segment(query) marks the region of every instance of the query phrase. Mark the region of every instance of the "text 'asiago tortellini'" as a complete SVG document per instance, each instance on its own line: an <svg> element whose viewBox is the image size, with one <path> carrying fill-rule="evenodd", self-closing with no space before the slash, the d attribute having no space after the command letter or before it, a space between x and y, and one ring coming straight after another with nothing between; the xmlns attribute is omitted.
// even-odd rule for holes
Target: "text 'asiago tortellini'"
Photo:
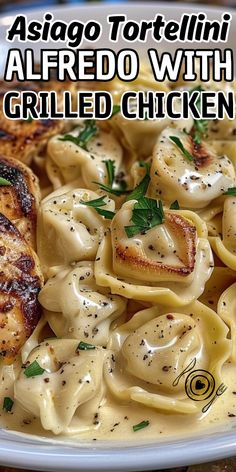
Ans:
<svg viewBox="0 0 236 472"><path fill-rule="evenodd" d="M40 418L43 428L51 431L55 434L64 433L80 432L89 429L94 430L98 427L93 424L94 414L98 408L103 396L102 371L106 351L101 348L89 349L80 349L78 341L67 339L62 340L49 340L44 342L31 352L24 367L15 383L15 398L27 411Z"/></svg>
<svg viewBox="0 0 236 472"><path fill-rule="evenodd" d="M105 376L108 387L113 395L121 400L131 400L152 408L175 413L195 414L202 409L204 402L209 402L215 391L222 383L221 370L223 364L230 355L231 343L227 338L228 329L216 313L199 302L194 302L187 307L165 311L165 308L156 306L136 313L131 320L121 326L113 333L109 346L113 351L106 359ZM199 384L194 388L194 374L200 382L200 375L204 375L205 370L209 375L202 386L201 397L198 388ZM191 379L187 381L187 376L192 370Z"/></svg>
<svg viewBox="0 0 236 472"><path fill-rule="evenodd" d="M189 303L200 296L204 289L205 283L211 275L213 267L212 253L207 237L207 229L205 224L195 213L188 211L179 211L165 210L163 222L146 231L140 232L131 237L126 232L131 222L136 203L132 200L125 203L113 219L111 225L111 234L106 234L99 247L95 264L95 277L98 285L110 287L111 292L139 300L154 301L165 304L182 305Z"/></svg>
<svg viewBox="0 0 236 472"><path fill-rule="evenodd" d="M104 161L109 159L113 161L118 172L122 161L123 151L121 146L112 132L106 132L100 129L95 122L91 124L91 120L86 120L68 134L55 136L49 141L47 150L48 152L47 165L46 165L49 178L56 188L81 177L85 187L93 189L97 189L98 185L93 182L98 182L106 184L108 183L107 169Z"/></svg>
<svg viewBox="0 0 236 472"><path fill-rule="evenodd" d="M85 260L91 260L95 259L99 244L108 225L108 221L102 216L91 206L85 205L90 201L97 199L102 196L92 191L84 189L74 189L64 194L48 197L42 202L38 218L38 252L44 272L47 274L48 269L52 266L62 265L76 261ZM104 205L103 208L109 211L114 211L115 203L109 198L105 196L103 200Z"/></svg>
<svg viewBox="0 0 236 472"><path fill-rule="evenodd" d="M80 262L72 268L61 268L60 272L54 277L49 279L39 295L40 302L47 311L46 316L49 323L55 334L59 337L69 337L78 339L101 346L106 346L109 338L111 322L116 319L125 311L126 305L125 299L117 295L112 295L108 289L97 286L93 274L93 262Z"/></svg>
<svg viewBox="0 0 236 472"><path fill-rule="evenodd" d="M215 149L206 142L202 141L198 144L194 142L193 138L182 131L178 131L173 128L166 128L161 134L153 151L151 170L151 195L155 198L162 198L166 201L171 202L177 198L181 207L199 209L208 205L211 201L220 196L231 187L235 185L235 172L233 164L229 158L225 155L217 155Z"/></svg>

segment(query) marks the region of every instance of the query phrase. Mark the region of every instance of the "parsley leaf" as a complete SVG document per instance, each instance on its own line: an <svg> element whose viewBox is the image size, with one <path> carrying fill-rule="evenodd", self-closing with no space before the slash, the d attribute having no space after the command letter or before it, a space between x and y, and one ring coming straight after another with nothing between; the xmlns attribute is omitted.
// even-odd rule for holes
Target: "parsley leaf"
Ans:
<svg viewBox="0 0 236 472"><path fill-rule="evenodd" d="M96 208L97 213L101 215L102 216L103 216L107 219L113 219L113 218L115 215L115 213L111 211L105 210L100 208Z"/></svg>
<svg viewBox="0 0 236 472"><path fill-rule="evenodd" d="M96 121L91 119L92 120L85 120L85 126L83 130L81 131L77 137L69 134L64 135L63 138L59 138L60 141L70 141L77 145L77 146L81 147L85 150L87 150L86 146L89 140L96 134L98 130L97 131Z"/></svg>
<svg viewBox="0 0 236 472"><path fill-rule="evenodd" d="M4 397L3 403L3 407L1 408L7 412L11 412L12 408L14 404L14 401L9 397Z"/></svg>
<svg viewBox="0 0 236 472"><path fill-rule="evenodd" d="M110 160L104 160L103 162L105 163L108 176L108 184L111 188L113 185L113 184L115 176L115 166L114 161Z"/></svg>
<svg viewBox="0 0 236 472"><path fill-rule="evenodd" d="M132 215L131 222L135 224L129 226L125 226L125 232L129 238L135 236L136 234L143 233L154 227L163 223L164 219L164 213L162 203L161 201L157 202L156 200L142 196L134 205Z"/></svg>
<svg viewBox="0 0 236 472"><path fill-rule="evenodd" d="M202 137L206 134L208 127L208 120L202 119L194 119L193 134L193 141L197 144L201 144ZM199 111L201 110L201 92L205 90L200 86L196 86L190 90L190 97L192 93L196 91L200 92L199 98L198 99L196 103L196 106Z"/></svg>
<svg viewBox="0 0 236 472"><path fill-rule="evenodd" d="M103 196L99 198L93 200L87 201L80 200L80 204L82 204L87 206L96 207L94 208L104 206L108 203L104 201L105 196Z"/></svg>
<svg viewBox="0 0 236 472"><path fill-rule="evenodd" d="M122 189L118 189L112 188L106 185L96 181L94 181L92 182L98 185L99 185L100 189L108 193L118 196L129 193L129 191L127 190Z"/></svg>
<svg viewBox="0 0 236 472"><path fill-rule="evenodd" d="M112 219L115 215L115 213L101 208L100 207L107 205L107 202L104 201L105 196L100 197L100 198L89 201L85 201L81 200L80 203L94 208L98 214L105 217L107 219Z"/></svg>
<svg viewBox="0 0 236 472"><path fill-rule="evenodd" d="M121 108L120 105L114 104L113 106L112 113L111 117L109 118L111 118L115 115L120 112Z"/></svg>
<svg viewBox="0 0 236 472"><path fill-rule="evenodd" d="M78 346L76 350L77 353L80 350L94 350L95 348L95 346L91 344L81 341Z"/></svg>
<svg viewBox="0 0 236 472"><path fill-rule="evenodd" d="M228 188L228 189L227 191L223 193L223 195L227 195L236 196L236 187L231 187L233 188Z"/></svg>
<svg viewBox="0 0 236 472"><path fill-rule="evenodd" d="M26 120L27 123L32 123L33 122L33 118L32 115L29 114L27 119Z"/></svg>
<svg viewBox="0 0 236 472"><path fill-rule="evenodd" d="M140 424L133 425L133 431L135 432L140 430L148 426L149 425L149 421L147 420L145 420L139 423Z"/></svg>
<svg viewBox="0 0 236 472"><path fill-rule="evenodd" d="M12 184L11 182L6 179L2 177L0 177L0 186L11 186Z"/></svg>
<svg viewBox="0 0 236 472"><path fill-rule="evenodd" d="M134 200L138 200L146 194L150 181L150 164L147 163L143 161L140 161L139 165L141 166L139 167L145 167L146 171L146 173L144 177L140 182L126 198L126 201Z"/></svg>
<svg viewBox="0 0 236 472"><path fill-rule="evenodd" d="M28 378L36 376L41 375L44 373L45 369L44 369L40 366L36 360L28 366L24 371L25 376Z"/></svg>
<svg viewBox="0 0 236 472"><path fill-rule="evenodd" d="M178 137L174 136L170 136L169 139L175 143L177 147L181 150L183 154L189 161L193 161L194 160L193 157L187 150L183 145L181 141Z"/></svg>
<svg viewBox="0 0 236 472"><path fill-rule="evenodd" d="M171 203L170 208L170 209L174 210L178 210L180 207L178 201L179 200L175 200L175 201Z"/></svg>
<svg viewBox="0 0 236 472"><path fill-rule="evenodd" d="M107 171L108 177L108 185L96 181L92 183L99 185L100 189L104 190L104 191L114 195L118 196L129 193L130 192L126 190L126 182L123 180L121 180L119 174L115 177L115 170L116 168L113 160L104 160L103 162L105 163ZM114 189L114 183L117 183L117 188L115 187Z"/></svg>

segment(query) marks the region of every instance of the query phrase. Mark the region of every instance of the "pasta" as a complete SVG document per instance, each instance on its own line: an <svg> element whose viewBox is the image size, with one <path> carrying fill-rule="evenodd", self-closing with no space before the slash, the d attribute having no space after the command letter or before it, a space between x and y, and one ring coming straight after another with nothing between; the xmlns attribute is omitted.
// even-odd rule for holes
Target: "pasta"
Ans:
<svg viewBox="0 0 236 472"><path fill-rule="evenodd" d="M152 229L145 234L136 236L129 239L125 233L124 227L130 220L131 212L134 205L134 201L129 201L118 211L111 225L111 236L107 234L104 238L98 250L98 255L95 265L95 277L98 285L110 287L112 293L120 294L129 298L178 306L187 304L200 296L204 289L204 285L211 274L213 266L212 254L207 239L207 231L204 222L191 211L166 211L165 216L165 223Z"/></svg>
<svg viewBox="0 0 236 472"><path fill-rule="evenodd" d="M39 202L39 192L33 172L21 163L3 156L0 168L1 212L0 217L0 258L3 269L0 276L0 427L41 436L69 436L76 440L101 440L142 438L141 430L145 427L145 438L156 441L161 437L187 435L215 427L235 427L236 408L235 403L236 328L235 305L236 271L236 188L235 120L180 120L162 119L124 120L119 107L121 96L131 86L115 78L107 87L114 98L115 108L107 121L81 120L60 123L50 135L43 152L36 141L34 150L30 142L30 154L35 158L32 165L39 179L43 199ZM23 172L30 197L33 202L32 212L26 215L21 207L18 180L13 186L5 181L13 167ZM139 78L132 84L135 91L161 90L166 91L173 89L173 84L153 82L151 70L142 64ZM235 84L207 82L193 84L178 82L176 88L198 89L200 93L206 89L235 89ZM17 193L18 205L11 209L8 201ZM36 211L37 215L37 257L34 252Z"/></svg>
<svg viewBox="0 0 236 472"><path fill-rule="evenodd" d="M186 308L182 308L176 311L172 307L170 311L166 311L156 306L136 313L129 322L119 327L111 339L110 347L115 352L107 359L105 373L107 384L113 394L124 400L130 399L153 408L190 414L194 414L201 406L200 402L193 402L191 398L186 397L185 383L186 377L180 373L188 372L188 368L195 358L196 374L199 368L203 371L210 371L214 378L218 387L222 383L221 372L222 363L228 358L230 350L230 341L226 339L227 329L213 311L198 302L194 302ZM205 397L210 399L209 391ZM194 392L197 398L197 391Z"/></svg>
<svg viewBox="0 0 236 472"><path fill-rule="evenodd" d="M48 310L46 316L49 323L56 336L61 337L65 336L70 337L91 343L95 345L106 346L109 338L109 329L111 322L120 316L125 310L126 304L125 300L118 296L110 294L109 290L100 288L96 284L93 273L93 262L82 262L76 264L73 269L69 268L61 269L57 275L48 280L40 294L39 298L42 306Z"/></svg>

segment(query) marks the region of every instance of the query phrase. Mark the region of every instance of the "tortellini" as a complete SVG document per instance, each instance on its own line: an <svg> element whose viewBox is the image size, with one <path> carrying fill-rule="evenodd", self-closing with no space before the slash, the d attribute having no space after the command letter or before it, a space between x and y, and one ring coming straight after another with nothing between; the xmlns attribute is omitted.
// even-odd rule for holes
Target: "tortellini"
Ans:
<svg viewBox="0 0 236 472"><path fill-rule="evenodd" d="M47 275L50 267L62 265L82 260L93 260L95 259L99 244L107 228L109 221L97 213L95 209L91 206L86 205L80 202L87 202L102 197L91 190L81 189L74 189L59 195L54 194L49 198L48 196L41 204L38 219L38 252L44 273ZM106 204L103 208L110 211L114 211L115 205L114 201L107 197L103 197Z"/></svg>
<svg viewBox="0 0 236 472"><path fill-rule="evenodd" d="M43 428L51 431L55 434L74 432L79 432L90 429L94 431L97 427L93 422L93 415L103 398L104 390L102 379L103 365L106 353L102 348L98 348L87 350L82 350L78 349L78 341L69 339L45 341L33 350L29 356L25 365L15 383L15 399L29 412L40 418ZM43 370L45 371L39 375L28 377L25 374L25 368L36 361Z"/></svg>
<svg viewBox="0 0 236 472"><path fill-rule="evenodd" d="M128 121L119 113L112 118L111 123L112 128L121 141L125 149L127 149L132 154L140 159L149 157L152 153L153 149L160 134L166 127L171 126L177 129L181 130L184 128L189 132L193 125L192 117L187 120L178 120L174 122L168 117L160 119L148 120L139 120L137 119ZM134 111L136 107L135 101L130 107L130 111ZM178 112L179 106L177 101L176 109Z"/></svg>
<svg viewBox="0 0 236 472"><path fill-rule="evenodd" d="M235 184L235 172L234 167L230 159L224 155L218 156L214 149L205 141L198 145L194 143L193 139L184 132L180 132L173 128L166 128L161 134L153 151L151 170L151 193L154 198L162 198L168 202L172 202L177 198L181 207L197 209L200 209L206 206L213 200L221 195ZM176 137L194 160L189 160L183 153L171 139L171 137Z"/></svg>
<svg viewBox="0 0 236 472"><path fill-rule="evenodd" d="M236 197L232 196L233 197L227 196L224 203L222 222L222 235L212 236L209 239L213 249L216 254L223 263L233 270L236 270Z"/></svg>
<svg viewBox="0 0 236 472"><path fill-rule="evenodd" d="M125 203L113 219L111 225L111 235L107 233L99 247L95 264L95 277L98 285L110 287L112 293L120 294L128 298L174 305L178 306L187 304L200 296L204 289L205 283L211 275L213 267L212 253L207 238L207 228L203 221L195 214L189 211L179 211L165 210L165 222L150 229L145 233L128 238L124 227L129 226L135 201L131 200Z"/></svg>
<svg viewBox="0 0 236 472"><path fill-rule="evenodd" d="M72 267L61 269L55 276L49 279L39 295L39 300L43 307L47 310L46 315L48 321L54 333L59 337L69 337L79 339L97 345L106 346L109 338L111 322L116 319L125 311L126 305L126 301L122 297L115 295L111 295L109 289L105 289L97 286L93 274L93 262L81 262Z"/></svg>
<svg viewBox="0 0 236 472"><path fill-rule="evenodd" d="M55 136L49 141L47 150L48 154L47 162L46 166L49 178L56 188L69 182L81 177L84 184L83 186L96 190L98 186L95 182L108 183L108 178L106 166L104 160L113 160L118 173L122 161L123 151L121 146L115 137L113 133L103 131L97 127L97 133L82 147L69 139L65 140L67 135L59 135ZM86 122L81 122L81 124L69 133L72 139L78 137L85 128Z"/></svg>
<svg viewBox="0 0 236 472"><path fill-rule="evenodd" d="M193 414L197 413L214 395L215 391L222 383L221 368L230 355L231 343L227 338L228 329L217 314L202 304L196 301L185 308L166 308L155 306L139 312L129 321L121 326L113 333L109 347L113 352L106 359L105 376L108 387L113 395L122 400L131 400L152 408L170 412Z"/></svg>

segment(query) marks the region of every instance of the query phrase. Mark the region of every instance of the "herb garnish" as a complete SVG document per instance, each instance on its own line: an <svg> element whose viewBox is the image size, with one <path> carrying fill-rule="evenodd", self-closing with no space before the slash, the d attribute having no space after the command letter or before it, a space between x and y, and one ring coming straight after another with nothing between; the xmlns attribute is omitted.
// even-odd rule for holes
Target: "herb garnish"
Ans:
<svg viewBox="0 0 236 472"><path fill-rule="evenodd" d="M70 141L87 151L87 147L86 146L89 140L97 133L97 130L96 121L92 119L90 120L85 120L85 126L83 130L82 130L76 138L75 136L68 134L64 135L63 138L59 138L60 141Z"/></svg>
<svg viewBox="0 0 236 472"><path fill-rule="evenodd" d="M236 196L236 187L231 187L230 189L229 187L227 191L223 193L223 195L227 195Z"/></svg>
<svg viewBox="0 0 236 472"><path fill-rule="evenodd" d="M3 406L3 410L5 410L7 412L11 412L12 408L14 404L14 401L9 397L4 397Z"/></svg>
<svg viewBox="0 0 236 472"><path fill-rule="evenodd" d="M81 204L88 206L94 207L95 208L99 207L104 206L108 203L104 201L105 196L103 196L101 197L93 200L87 201L85 201L81 200L80 203Z"/></svg>
<svg viewBox="0 0 236 472"><path fill-rule="evenodd" d="M33 118L32 115L29 114L27 119L26 120L27 123L32 123L33 122Z"/></svg>
<svg viewBox="0 0 236 472"><path fill-rule="evenodd" d="M146 171L146 173L144 177L140 182L129 194L126 198L126 201L134 200L138 200L146 194L150 181L150 164L143 161L140 161L139 163L140 167L145 167Z"/></svg>
<svg viewBox="0 0 236 472"><path fill-rule="evenodd" d="M0 186L11 186L12 184L11 182L6 179L2 177L0 177Z"/></svg>
<svg viewBox="0 0 236 472"><path fill-rule="evenodd" d="M105 163L107 171L108 179L108 185L96 181L92 183L99 185L100 189L101 189L106 192L118 196L129 193L130 192L126 190L126 182L122 181L118 182L119 183L119 187L117 188L113 188L114 184L115 180L116 182L115 171L116 167L115 166L114 161L110 160L104 160L103 162Z"/></svg>
<svg viewBox="0 0 236 472"><path fill-rule="evenodd" d="M129 226L125 226L125 231L129 239L130 238L140 233L145 233L150 229L154 227L163 223L164 219L164 213L162 203L159 199L158 203L156 200L142 196L134 205L132 215L131 222L132 220L133 225Z"/></svg>
<svg viewBox="0 0 236 472"><path fill-rule="evenodd" d="M193 161L194 159L193 157L183 145L181 141L178 137L174 136L170 136L169 139L175 143L177 147L181 150L183 154L189 161Z"/></svg>
<svg viewBox="0 0 236 472"><path fill-rule="evenodd" d="M145 420L139 423L140 424L133 425L133 431L135 432L140 430L148 426L149 425L149 421L147 420Z"/></svg>
<svg viewBox="0 0 236 472"><path fill-rule="evenodd" d="M108 176L108 184L111 188L113 185L113 184L115 176L115 166L114 161L110 160L104 160L103 162L105 163Z"/></svg>
<svg viewBox="0 0 236 472"><path fill-rule="evenodd" d="M193 141L197 144L201 144L202 137L206 134L208 126L208 120L202 119L198 119L194 118L194 123L193 132L192 137L193 135ZM190 97L192 93L196 91L200 92L199 97L196 103L196 106L199 111L201 111L201 92L205 90L200 86L196 86L190 90Z"/></svg>
<svg viewBox="0 0 236 472"><path fill-rule="evenodd" d="M28 378L36 376L41 375L44 373L45 369L44 369L40 366L36 360L28 366L24 371L25 376Z"/></svg>
<svg viewBox="0 0 236 472"><path fill-rule="evenodd" d="M175 210L179 210L180 206L179 205L178 200L175 200L175 201L171 203L170 208L170 209Z"/></svg>
<svg viewBox="0 0 236 472"><path fill-rule="evenodd" d="M81 200L80 203L80 204L92 207L96 210L98 214L105 217L107 219L112 219L115 215L115 213L111 211L105 210L100 207L102 207L108 204L104 200L105 196L101 196L103 197L89 201L85 201Z"/></svg>
<svg viewBox="0 0 236 472"><path fill-rule="evenodd" d="M113 105L112 113L111 117L109 118L111 118L115 115L120 112L121 109L120 105L116 104Z"/></svg>
<svg viewBox="0 0 236 472"><path fill-rule="evenodd" d="M81 341L78 346L76 350L76 352L79 350L94 350L95 348L95 346L91 344Z"/></svg>

